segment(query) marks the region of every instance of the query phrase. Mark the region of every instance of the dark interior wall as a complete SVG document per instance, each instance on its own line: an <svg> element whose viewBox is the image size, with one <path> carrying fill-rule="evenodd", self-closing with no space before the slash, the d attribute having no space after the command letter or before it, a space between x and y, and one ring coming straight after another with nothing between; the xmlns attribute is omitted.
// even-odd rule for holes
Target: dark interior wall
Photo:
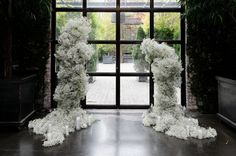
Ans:
<svg viewBox="0 0 236 156"><path fill-rule="evenodd" d="M6 61L6 57L3 57L3 49L8 46L12 47L11 53L12 59L11 57L12 63L8 65L12 70L11 78L21 78L33 74L37 74L36 90L38 91L36 96L36 100L42 102L44 94L43 92L44 84L44 77L46 66L47 60L49 55L50 33L50 24L51 0L16 0L12 0L11 11L12 15L11 19L5 17L9 17L9 6L8 4L9 0L0 0L0 24L1 22L0 31L1 35L0 40L1 41L6 40L7 36L3 34L7 28L11 27L12 41L9 46L0 41L0 49L1 54L0 57L1 61L0 66L1 71L0 78L4 78L3 74L7 69L3 66L3 62Z"/></svg>
<svg viewBox="0 0 236 156"><path fill-rule="evenodd" d="M6 67L6 64L11 63L11 59L8 57L6 56L12 56L10 55L9 55L11 51L11 32L8 30L10 30L9 25L11 21L9 16L10 16L8 4L9 4L9 1L5 0L1 0L0 3L0 24L1 22L0 31L0 78L4 78L4 76L7 77L5 73L11 69L11 68L5 68L5 70L4 71L4 66ZM11 71L10 70L9 75L11 75Z"/></svg>

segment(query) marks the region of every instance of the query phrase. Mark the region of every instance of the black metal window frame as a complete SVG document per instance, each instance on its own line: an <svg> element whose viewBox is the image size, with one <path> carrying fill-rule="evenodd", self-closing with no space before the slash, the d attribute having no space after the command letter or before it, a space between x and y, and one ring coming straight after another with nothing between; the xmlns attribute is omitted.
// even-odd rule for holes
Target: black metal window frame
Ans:
<svg viewBox="0 0 236 156"><path fill-rule="evenodd" d="M120 40L120 12L145 12L149 13L149 18L150 38L154 38L154 13L180 13L181 16L180 21L180 40L156 40L159 42L165 42L168 44L177 44L181 45L180 54L182 65L184 68L181 75L182 79L181 90L181 105L186 106L186 90L185 63L186 65L185 58L185 19L183 16L184 11L184 7L182 6L179 8L162 8L154 7L154 0L150 0L150 8L120 8L120 0L116 0L116 7L112 8L87 8L87 0L82 0L82 8L66 8L68 7L60 8L56 8L56 0L52 0L51 26L51 103L53 108L55 108L56 104L53 100L53 96L56 85L57 77L56 79L55 64L55 58L54 56L56 48L55 48L58 43L56 39L56 12L78 12L82 13L82 15L86 17L87 13L94 12L109 12L116 13L116 40L89 40L88 43L93 44L112 44L116 45L116 71L112 73L101 72L97 73L96 72L92 73L88 73L88 75L93 76L111 76L116 77L116 105L87 105L85 99L81 103L83 108L109 109L145 109L150 107L154 102L153 93L154 95L154 86L153 75L150 69L150 73L128 73L120 72L120 50L121 44L141 44L142 41L132 40ZM149 92L149 105L120 105L120 78L123 76L133 76L131 77L138 76L148 76L150 81Z"/></svg>

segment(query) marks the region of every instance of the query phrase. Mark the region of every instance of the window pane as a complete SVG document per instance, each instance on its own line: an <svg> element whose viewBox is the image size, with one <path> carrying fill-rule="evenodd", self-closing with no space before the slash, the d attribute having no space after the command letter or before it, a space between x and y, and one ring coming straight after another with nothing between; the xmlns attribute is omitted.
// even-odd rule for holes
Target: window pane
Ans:
<svg viewBox="0 0 236 156"><path fill-rule="evenodd" d="M164 7L168 8L166 7L171 8L179 8L180 7L180 3L179 5L178 0L154 0L154 7L162 7L166 8Z"/></svg>
<svg viewBox="0 0 236 156"><path fill-rule="evenodd" d="M115 45L107 44L94 44L95 53L94 54L90 60L87 65L87 71L90 72L115 72L115 68L116 64L115 63L116 53L116 49Z"/></svg>
<svg viewBox="0 0 236 156"><path fill-rule="evenodd" d="M121 67L121 72L133 72L144 73L149 72L150 65L149 64L145 59L145 55L143 54L142 53L140 49L140 44L127 44L125 45L121 45L120 52L120 60L121 64L120 69Z"/></svg>
<svg viewBox="0 0 236 156"><path fill-rule="evenodd" d="M79 12L57 12L56 15L56 38L58 38L58 37L61 33L63 27L69 20L77 17L81 17L83 15Z"/></svg>
<svg viewBox="0 0 236 156"><path fill-rule="evenodd" d="M121 13L120 15L121 33L121 39L124 40L141 40L144 38L149 37L149 21L150 21L149 17L149 13L145 13L141 12L133 13L130 12L126 13Z"/></svg>
<svg viewBox="0 0 236 156"><path fill-rule="evenodd" d="M128 7L132 8L130 7L143 8L149 8L150 6L150 0L121 0L121 7L122 7L130 8Z"/></svg>
<svg viewBox="0 0 236 156"><path fill-rule="evenodd" d="M86 98L86 101L87 105L115 105L115 96L116 92L115 87L115 77L106 77L98 76L96 77L92 76L94 77L89 77L90 81L90 82L88 85L88 90ZM91 80L92 78L92 82Z"/></svg>
<svg viewBox="0 0 236 156"><path fill-rule="evenodd" d="M180 13L155 13L154 18L154 35L155 39L160 40L179 40L180 38Z"/></svg>
<svg viewBox="0 0 236 156"><path fill-rule="evenodd" d="M108 7L112 8L116 7L116 0L87 0L87 7L90 8L110 8Z"/></svg>
<svg viewBox="0 0 236 156"><path fill-rule="evenodd" d="M88 13L87 16L91 21L92 30L89 37L90 40L115 40L115 35L116 37L115 30L115 23L112 19L116 17L116 14L114 13Z"/></svg>
<svg viewBox="0 0 236 156"><path fill-rule="evenodd" d="M121 105L149 105L149 77L141 76L137 77L121 77L121 81L120 79L121 84L121 88L120 92L121 98Z"/></svg>
<svg viewBox="0 0 236 156"><path fill-rule="evenodd" d="M61 7L71 7L69 8L76 7L82 7L82 0L56 0L56 7L60 8Z"/></svg>

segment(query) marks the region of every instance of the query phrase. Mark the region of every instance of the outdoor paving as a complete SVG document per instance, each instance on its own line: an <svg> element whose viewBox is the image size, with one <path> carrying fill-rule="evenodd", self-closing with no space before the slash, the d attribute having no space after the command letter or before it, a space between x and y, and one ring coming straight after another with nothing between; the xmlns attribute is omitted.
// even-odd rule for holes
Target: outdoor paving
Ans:
<svg viewBox="0 0 236 156"><path fill-rule="evenodd" d="M87 99L87 105L115 105L116 99L116 78L111 76L107 77L103 76L98 76L96 77L95 78L95 82L89 84L88 87L88 91L86 101ZM140 82L138 81L138 77L121 77L120 84L120 97L121 105L149 105L149 79L145 82ZM96 72L115 72L115 64L105 64L99 63L98 71ZM121 71L124 72L136 72L133 68L133 63L122 63L121 66ZM180 89L177 89L178 100L179 102L177 103L180 103Z"/></svg>

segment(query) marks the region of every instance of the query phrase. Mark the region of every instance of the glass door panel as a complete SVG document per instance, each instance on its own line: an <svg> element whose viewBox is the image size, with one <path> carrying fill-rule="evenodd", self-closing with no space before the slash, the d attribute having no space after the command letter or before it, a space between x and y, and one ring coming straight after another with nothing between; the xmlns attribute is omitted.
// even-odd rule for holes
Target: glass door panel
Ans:
<svg viewBox="0 0 236 156"><path fill-rule="evenodd" d="M89 105L97 105L101 106L106 105L116 105L116 89L115 91L116 85L116 81L115 77L97 76L89 76L88 92L87 93L86 100L86 104Z"/></svg>
<svg viewBox="0 0 236 156"><path fill-rule="evenodd" d="M120 97L121 105L144 105L149 106L149 85L149 77L145 76L140 76L136 77L121 77L120 92Z"/></svg>

